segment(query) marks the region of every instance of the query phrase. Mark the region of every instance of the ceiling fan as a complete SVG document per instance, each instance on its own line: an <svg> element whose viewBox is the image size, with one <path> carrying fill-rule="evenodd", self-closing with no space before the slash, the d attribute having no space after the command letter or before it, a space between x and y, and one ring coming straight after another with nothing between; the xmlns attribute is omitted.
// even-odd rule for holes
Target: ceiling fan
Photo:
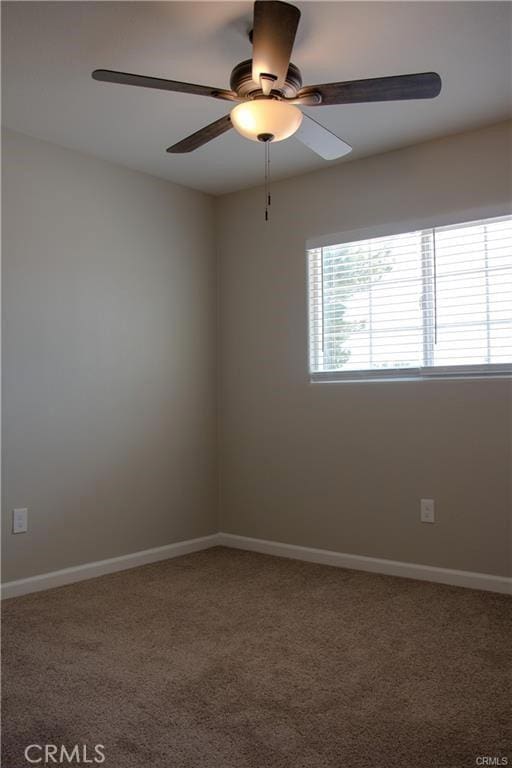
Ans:
<svg viewBox="0 0 512 768"><path fill-rule="evenodd" d="M441 91L441 78L437 73L431 72L303 86L300 70L290 60L300 17L299 8L278 0L255 0L253 29L249 36L253 46L253 57L236 65L231 73L230 90L110 70L98 69L91 74L95 80L211 97L232 102L241 102L231 112L168 148L169 153L188 153L200 147L234 127L240 134L252 140L266 142L283 140L293 135L323 158L332 159L340 157L351 151L351 147L298 108L302 106L313 107L372 102L434 98Z"/></svg>

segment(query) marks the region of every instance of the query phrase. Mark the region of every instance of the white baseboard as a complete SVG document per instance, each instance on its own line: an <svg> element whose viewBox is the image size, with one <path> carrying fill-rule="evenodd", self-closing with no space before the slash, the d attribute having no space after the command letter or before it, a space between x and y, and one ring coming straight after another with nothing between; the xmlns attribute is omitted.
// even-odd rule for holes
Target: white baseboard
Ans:
<svg viewBox="0 0 512 768"><path fill-rule="evenodd" d="M206 549L216 546L223 546L333 566L440 583L507 594L512 594L512 578L502 576L449 569L337 552L294 545L221 532L208 536L192 539L134 553L9 582L2 584L2 600L77 582Z"/></svg>
<svg viewBox="0 0 512 768"><path fill-rule="evenodd" d="M221 532L218 536L218 544L228 547L333 566L433 582L507 594L512 594L512 578L496 575L471 572L390 560L343 553L288 544Z"/></svg>
<svg viewBox="0 0 512 768"><path fill-rule="evenodd" d="M208 536L187 540L112 558L106 559L14 581L2 583L1 593L2 599L10 598L69 584L111 573L124 570L210 548L219 544L219 534L213 534Z"/></svg>

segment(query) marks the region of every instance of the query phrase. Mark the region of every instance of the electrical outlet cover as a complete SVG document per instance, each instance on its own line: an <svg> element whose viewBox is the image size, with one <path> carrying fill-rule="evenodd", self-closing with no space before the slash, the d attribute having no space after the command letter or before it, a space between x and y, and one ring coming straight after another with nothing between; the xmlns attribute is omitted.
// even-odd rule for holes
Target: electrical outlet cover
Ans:
<svg viewBox="0 0 512 768"><path fill-rule="evenodd" d="M435 523L435 505L433 499L421 499L420 504L420 518L421 522L428 523Z"/></svg>
<svg viewBox="0 0 512 768"><path fill-rule="evenodd" d="M27 532L28 528L28 508L18 508L13 510L12 517L12 530L13 534L15 534Z"/></svg>

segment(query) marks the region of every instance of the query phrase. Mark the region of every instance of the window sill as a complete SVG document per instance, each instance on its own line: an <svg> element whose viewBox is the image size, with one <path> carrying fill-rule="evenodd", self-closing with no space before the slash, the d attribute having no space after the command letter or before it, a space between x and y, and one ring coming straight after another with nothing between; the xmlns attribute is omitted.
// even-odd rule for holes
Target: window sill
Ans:
<svg viewBox="0 0 512 768"><path fill-rule="evenodd" d="M311 373L308 383L313 385L322 384L364 384L398 382L456 381L481 381L501 379L512 379L512 372L501 372L486 374L479 373L457 374L428 375L423 376L418 374L406 375L370 376L371 377L359 376L338 376L331 374L324 374L320 376Z"/></svg>

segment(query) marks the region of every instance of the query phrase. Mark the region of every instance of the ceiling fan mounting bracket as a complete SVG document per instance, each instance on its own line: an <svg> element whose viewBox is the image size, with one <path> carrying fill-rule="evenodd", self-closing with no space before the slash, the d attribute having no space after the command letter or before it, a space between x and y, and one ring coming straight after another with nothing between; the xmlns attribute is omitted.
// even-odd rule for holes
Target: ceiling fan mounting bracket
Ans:
<svg viewBox="0 0 512 768"><path fill-rule="evenodd" d="M321 104L323 100L320 92L316 91L313 91L305 95L290 99L289 101L293 104L300 106L317 106Z"/></svg>
<svg viewBox="0 0 512 768"><path fill-rule="evenodd" d="M261 84L253 82L252 75L252 60L248 59L237 64L232 71L230 79L230 87L241 99L252 98L257 94L261 93ZM271 91L272 95L287 98L294 98L302 86L302 79L300 71L294 64L290 63L288 69L285 82L282 88Z"/></svg>

